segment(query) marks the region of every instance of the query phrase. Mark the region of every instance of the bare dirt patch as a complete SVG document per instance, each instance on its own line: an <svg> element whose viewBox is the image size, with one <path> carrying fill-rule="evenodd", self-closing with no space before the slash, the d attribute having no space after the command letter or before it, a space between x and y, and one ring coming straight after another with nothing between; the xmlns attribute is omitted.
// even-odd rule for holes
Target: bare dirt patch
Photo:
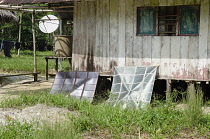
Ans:
<svg viewBox="0 0 210 139"><path fill-rule="evenodd" d="M41 76L39 76L38 82L34 82L33 80L33 76L12 76L14 77L4 78L2 86L0 83L0 101L6 97L10 96L8 97L14 96L15 93L28 91L41 90L50 90L52 86L54 79L55 78L49 78L49 80L45 80L45 77Z"/></svg>
<svg viewBox="0 0 210 139"><path fill-rule="evenodd" d="M29 122L27 123L45 121L51 123L56 122L60 122L65 121L70 119L68 117L71 113L71 115L75 115L78 113L70 111L66 109L62 108L55 107L43 105L44 104L37 104L37 105L29 107L23 108L25 109L9 108L0 108L0 124L5 124L9 116L10 119L17 120L21 122Z"/></svg>

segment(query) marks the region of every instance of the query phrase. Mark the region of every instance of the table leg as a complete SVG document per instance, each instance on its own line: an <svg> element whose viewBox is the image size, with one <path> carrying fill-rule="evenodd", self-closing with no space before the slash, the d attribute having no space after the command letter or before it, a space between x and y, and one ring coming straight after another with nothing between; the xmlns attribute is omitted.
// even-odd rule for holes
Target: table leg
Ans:
<svg viewBox="0 0 210 139"><path fill-rule="evenodd" d="M71 67L72 63L70 62L72 62L71 58L68 58L69 62L69 71L73 70L72 69L72 65Z"/></svg>
<svg viewBox="0 0 210 139"><path fill-rule="evenodd" d="M48 80L48 58L45 58L46 62L46 72L45 70L46 74L46 80Z"/></svg>
<svg viewBox="0 0 210 139"><path fill-rule="evenodd" d="M55 66L56 74L58 71L58 58L56 58L56 62Z"/></svg>
<svg viewBox="0 0 210 139"><path fill-rule="evenodd" d="M37 82L38 80L38 73L34 73L36 74L33 74L34 78L34 82Z"/></svg>

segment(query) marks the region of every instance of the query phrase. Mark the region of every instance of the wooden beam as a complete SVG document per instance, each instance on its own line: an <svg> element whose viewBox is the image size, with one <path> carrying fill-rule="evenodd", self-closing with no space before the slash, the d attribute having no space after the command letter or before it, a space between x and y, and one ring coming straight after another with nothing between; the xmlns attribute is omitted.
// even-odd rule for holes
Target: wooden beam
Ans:
<svg viewBox="0 0 210 139"><path fill-rule="evenodd" d="M38 72L37 71L37 66L36 53L36 43L35 30L35 9L32 14L32 29L33 39L33 43L34 57L34 73Z"/></svg>
<svg viewBox="0 0 210 139"><path fill-rule="evenodd" d="M37 10L27 9L13 8L9 8L1 7L0 5L0 9L5 10L13 11L28 12L32 13L33 11L38 12L72 12L73 14L74 10L60 10L46 9L35 9Z"/></svg>
<svg viewBox="0 0 210 139"><path fill-rule="evenodd" d="M70 5L56 6L27 6L23 5L19 6L7 5L0 5L1 8L8 8L23 9L52 9L50 8L54 9L67 8L74 8L74 5Z"/></svg>
<svg viewBox="0 0 210 139"><path fill-rule="evenodd" d="M48 58L45 58L46 62L46 66L45 70L46 76L46 80L48 80Z"/></svg>
<svg viewBox="0 0 210 139"><path fill-rule="evenodd" d="M34 11L37 12L52 12L55 10L46 10L42 9L36 10L22 9L13 8L9 8L1 7L0 5L0 9L3 10L14 11L27 12L33 13Z"/></svg>
<svg viewBox="0 0 210 139"><path fill-rule="evenodd" d="M172 91L171 86L171 80L166 80L166 100L169 100L170 99L171 91Z"/></svg>
<svg viewBox="0 0 210 139"><path fill-rule="evenodd" d="M19 31L18 42L21 42L21 38L22 26L22 13L21 11L20 16L19 27ZM18 48L18 57L20 57L20 48Z"/></svg>
<svg viewBox="0 0 210 139"><path fill-rule="evenodd" d="M69 5L65 6L49 6L48 8L58 9L63 8L74 8L73 4L72 6L67 6Z"/></svg>
<svg viewBox="0 0 210 139"><path fill-rule="evenodd" d="M5 8L11 8L24 9L46 9L44 8L48 9L50 7L46 6L26 6L22 5L20 6L6 5L0 5L0 7Z"/></svg>

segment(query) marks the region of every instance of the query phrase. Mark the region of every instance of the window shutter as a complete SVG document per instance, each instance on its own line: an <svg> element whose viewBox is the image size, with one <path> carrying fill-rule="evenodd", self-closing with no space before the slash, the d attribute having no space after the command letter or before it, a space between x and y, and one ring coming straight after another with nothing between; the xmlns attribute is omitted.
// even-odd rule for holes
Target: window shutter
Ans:
<svg viewBox="0 0 210 139"><path fill-rule="evenodd" d="M194 35L192 34L196 35L199 34L198 32L198 28L199 24L198 26L199 13L198 15L199 11L199 7L197 6L183 6L185 7L181 7L181 15L180 19L181 17L180 26L180 35Z"/></svg>
<svg viewBox="0 0 210 139"><path fill-rule="evenodd" d="M155 35L155 21L154 10L155 12L154 8L138 8L137 21L138 19L137 28L137 34L142 35Z"/></svg>

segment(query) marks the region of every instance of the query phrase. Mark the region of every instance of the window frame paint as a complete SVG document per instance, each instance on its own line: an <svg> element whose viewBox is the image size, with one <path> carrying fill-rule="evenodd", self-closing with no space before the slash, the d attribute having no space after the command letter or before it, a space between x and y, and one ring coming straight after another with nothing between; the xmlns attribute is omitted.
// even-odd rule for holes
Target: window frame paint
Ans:
<svg viewBox="0 0 210 139"><path fill-rule="evenodd" d="M175 6L173 7L178 7L177 20L176 24L177 22L176 32L179 32L174 36L199 36L200 22L200 6L198 5L183 5L179 6ZM158 35L159 30L158 27L159 27L158 24L158 7L162 7L161 6L157 6L153 7L151 6L149 7L137 7L137 16L136 31L136 36L168 36L166 35ZM181 18L181 7L194 7L197 6L198 8L198 18L197 16L198 22L197 20L198 24L198 34L180 34L180 30ZM139 18L138 18L139 16L138 9L146 9L149 8L153 8L154 10L154 23L155 33L153 34L140 34L139 31L140 28L139 23ZM169 7L167 6L162 6L165 7Z"/></svg>

